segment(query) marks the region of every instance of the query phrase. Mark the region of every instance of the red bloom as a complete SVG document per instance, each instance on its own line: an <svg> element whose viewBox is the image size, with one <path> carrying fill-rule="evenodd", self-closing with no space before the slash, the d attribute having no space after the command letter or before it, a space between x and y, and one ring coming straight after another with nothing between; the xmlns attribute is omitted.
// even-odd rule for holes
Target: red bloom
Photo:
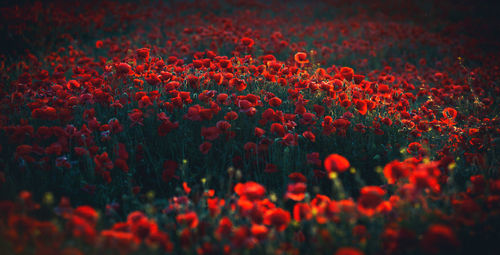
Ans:
<svg viewBox="0 0 500 255"><path fill-rule="evenodd" d="M201 136L202 136L207 140L213 141L213 140L217 139L220 133L220 130L216 127L207 127L209 128L202 127L201 130Z"/></svg>
<svg viewBox="0 0 500 255"><path fill-rule="evenodd" d="M121 63L116 66L116 71L119 76L121 76L129 74L133 71L131 71L131 66L129 64L125 63Z"/></svg>
<svg viewBox="0 0 500 255"><path fill-rule="evenodd" d="M307 139L311 141L311 142L315 142L316 136L310 131L305 131L302 135Z"/></svg>
<svg viewBox="0 0 500 255"><path fill-rule="evenodd" d="M409 154L413 154L418 152L422 149L422 145L420 143L416 142L413 142L408 145L407 151Z"/></svg>
<svg viewBox="0 0 500 255"><path fill-rule="evenodd" d="M241 44L246 47L251 48L254 44L254 40L250 38L246 37L245 37L241 39Z"/></svg>
<svg viewBox="0 0 500 255"><path fill-rule="evenodd" d="M246 90L244 89L248 86L247 85L244 80L236 78L232 78L229 82L229 86L232 87L236 88L236 90L241 91Z"/></svg>
<svg viewBox="0 0 500 255"><path fill-rule="evenodd" d="M132 112L131 112L128 114L129 118L132 122L131 126L138 124L142 126L144 125L143 122L144 115L142 111L138 109L133 109Z"/></svg>
<svg viewBox="0 0 500 255"><path fill-rule="evenodd" d="M299 52L295 54L294 59L297 63L301 64L305 64L310 62L309 61L307 58L307 54L304 52Z"/></svg>
<svg viewBox="0 0 500 255"><path fill-rule="evenodd" d="M74 210L73 215L80 217L88 222L91 226L95 226L95 225L97 222L98 218L98 214L95 210L95 209L89 206L79 206Z"/></svg>
<svg viewBox="0 0 500 255"><path fill-rule="evenodd" d="M293 218L298 222L302 221L303 220L310 220L313 216L311 207L306 203L298 203L294 206L293 213Z"/></svg>
<svg viewBox="0 0 500 255"><path fill-rule="evenodd" d="M229 122L225 121L219 121L216 123L216 127L222 132L225 132L231 128L231 124Z"/></svg>
<svg viewBox="0 0 500 255"><path fill-rule="evenodd" d="M95 45L97 49L99 49L103 47L103 41L99 40L97 40Z"/></svg>
<svg viewBox="0 0 500 255"><path fill-rule="evenodd" d="M192 229L197 227L199 222L197 214L194 212L188 212L186 213L177 215L176 219L179 224L184 224L188 226L188 227Z"/></svg>
<svg viewBox="0 0 500 255"><path fill-rule="evenodd" d="M324 115L325 111L325 107L320 105L315 104L313 107L313 111L316 113L317 117L320 117Z"/></svg>
<svg viewBox="0 0 500 255"><path fill-rule="evenodd" d="M352 68L346 67L342 67L340 70L340 74L344 80L351 81L353 78L354 74L354 70Z"/></svg>
<svg viewBox="0 0 500 255"><path fill-rule="evenodd" d="M281 105L282 104L282 100L281 99L277 97L274 97L269 100L269 104L273 107L276 107Z"/></svg>
<svg viewBox="0 0 500 255"><path fill-rule="evenodd" d="M316 116L314 114L307 112L305 113L304 113L302 117L303 117L300 121L301 124L306 125L314 125L316 122Z"/></svg>
<svg viewBox="0 0 500 255"><path fill-rule="evenodd" d="M393 125L392 124L392 120L390 118L386 117L382 119L381 122L386 125L389 126Z"/></svg>
<svg viewBox="0 0 500 255"><path fill-rule="evenodd" d="M151 234L159 232L158 231L158 227L154 221L152 220L147 219L146 217L142 217L137 220L137 221L130 225L130 229L131 231L137 239L142 240L148 238Z"/></svg>
<svg viewBox="0 0 500 255"><path fill-rule="evenodd" d="M361 193L359 198L358 201L358 210L368 216L369 216L373 215L376 211L378 207L383 201L383 196L385 195L385 191L379 187L377 186L366 186L361 189Z"/></svg>
<svg viewBox="0 0 500 255"><path fill-rule="evenodd" d="M210 150L212 146L213 145L209 142L205 142L203 143L199 146L199 150L204 154L208 154L208 153Z"/></svg>
<svg viewBox="0 0 500 255"><path fill-rule="evenodd" d="M188 186L187 182L183 182L182 187L183 185L183 188L187 195L188 194L191 192L191 188Z"/></svg>
<svg viewBox="0 0 500 255"><path fill-rule="evenodd" d="M139 59L147 61L149 58L150 49L148 48L141 48L136 50L137 58L139 58Z"/></svg>
<svg viewBox="0 0 500 255"><path fill-rule="evenodd" d="M348 160L344 157L338 154L330 154L324 161L324 166L326 171L329 172L343 172L347 170L350 166L350 164Z"/></svg>
<svg viewBox="0 0 500 255"><path fill-rule="evenodd" d="M337 120L333 121L332 125L337 128L344 129L346 129L351 123L350 121L346 119L341 118L339 119L335 119Z"/></svg>
<svg viewBox="0 0 500 255"><path fill-rule="evenodd" d="M414 185L415 186L417 190L422 190L428 188L432 189L434 192L438 192L440 189L439 183L437 181L436 177L431 175L429 172L424 169L418 169L414 171L410 175L409 179L410 183Z"/></svg>
<svg viewBox="0 0 500 255"><path fill-rule="evenodd" d="M460 244L457 239L452 229L447 226L443 225L436 224L430 226L424 236L422 240L422 246L424 250L431 254L453 254L457 251L457 248Z"/></svg>
<svg viewBox="0 0 500 255"><path fill-rule="evenodd" d="M255 136L260 137L261 137L265 134L265 130L261 129L262 128L255 127L254 132Z"/></svg>
<svg viewBox="0 0 500 255"><path fill-rule="evenodd" d="M365 115L366 114L368 109L367 110L367 105L365 101L363 100L357 100L355 104L355 106L358 111L361 115Z"/></svg>
<svg viewBox="0 0 500 255"><path fill-rule="evenodd" d="M240 106L240 111L245 112L249 111L250 109L253 105L250 101L243 99L244 100L239 100L238 103L239 108Z"/></svg>
<svg viewBox="0 0 500 255"><path fill-rule="evenodd" d="M248 182L244 183L239 183L235 185L234 190L240 197L245 198L252 201L262 199L266 192L266 189L261 185L255 182Z"/></svg>
<svg viewBox="0 0 500 255"><path fill-rule="evenodd" d="M271 126L271 133L273 133L280 137L286 136L285 135L285 130L282 124L277 123L273 123Z"/></svg>
<svg viewBox="0 0 500 255"><path fill-rule="evenodd" d="M455 119L457 115L457 111L455 109L448 107L449 108L445 108L442 113L443 113L444 117L448 119Z"/></svg>
<svg viewBox="0 0 500 255"><path fill-rule="evenodd" d="M298 135L296 134L287 133L283 138L282 143L288 146L297 146L298 144Z"/></svg>
<svg viewBox="0 0 500 255"><path fill-rule="evenodd" d="M200 78L196 76L189 74L186 79L188 84L190 88L195 89L195 90L199 88L200 82Z"/></svg>
<svg viewBox="0 0 500 255"><path fill-rule="evenodd" d="M258 240L262 240L266 239L269 231L267 227L263 225L253 224L250 230L250 231L254 237L258 239Z"/></svg>
<svg viewBox="0 0 500 255"><path fill-rule="evenodd" d="M234 112L235 111L231 111L227 113L226 114L224 118L224 119L229 121L236 120L238 117L238 113Z"/></svg>
<svg viewBox="0 0 500 255"><path fill-rule="evenodd" d="M109 170L113 169L114 166L112 161L108 158L108 153L106 152L104 152L100 155L96 155L94 158L94 162L96 165L96 169L99 171L107 169Z"/></svg>
<svg viewBox="0 0 500 255"><path fill-rule="evenodd" d="M179 127L179 123L177 122L172 122L168 119L166 120L165 120L159 125L158 130L158 135L160 136L164 136L171 132L173 129L177 129Z"/></svg>
<svg viewBox="0 0 500 255"><path fill-rule="evenodd" d="M280 208L274 208L266 211L264 215L264 224L273 226L279 231L284 231L287 227L291 219L291 216L289 212Z"/></svg>
<svg viewBox="0 0 500 255"><path fill-rule="evenodd" d="M384 168L384 174L389 184L393 184L399 180L400 179L408 177L409 174L414 170L414 166L408 163L402 162L397 161L399 160L394 160L386 165Z"/></svg>
<svg viewBox="0 0 500 255"><path fill-rule="evenodd" d="M216 233L218 238L228 236L232 232L233 226L233 225L230 219L226 216L219 221L218 227L215 233Z"/></svg>
<svg viewBox="0 0 500 255"><path fill-rule="evenodd" d="M304 199L306 190L306 184L302 182L298 182L296 183L288 184L288 188L287 190L286 197L292 200L296 201L300 201Z"/></svg>

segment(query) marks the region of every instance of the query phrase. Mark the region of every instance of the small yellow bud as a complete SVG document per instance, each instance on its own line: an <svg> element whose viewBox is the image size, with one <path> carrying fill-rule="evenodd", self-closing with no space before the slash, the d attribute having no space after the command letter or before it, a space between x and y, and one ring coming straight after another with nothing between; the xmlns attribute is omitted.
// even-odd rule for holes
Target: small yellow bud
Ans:
<svg viewBox="0 0 500 255"><path fill-rule="evenodd" d="M271 193L270 195L270 199L272 202L276 202L277 200L277 195L275 193Z"/></svg>
<svg viewBox="0 0 500 255"><path fill-rule="evenodd" d="M333 180L333 179L337 179L338 178L338 174L335 172L330 172L329 174L329 178Z"/></svg>
<svg viewBox="0 0 500 255"><path fill-rule="evenodd" d="M449 164L448 168L450 171L454 169L456 167L456 163L455 162L451 162L453 163Z"/></svg>
<svg viewBox="0 0 500 255"><path fill-rule="evenodd" d="M50 192L48 192L44 194L43 203L46 205L52 205L54 201L54 198L52 193Z"/></svg>
<svg viewBox="0 0 500 255"><path fill-rule="evenodd" d="M236 172L236 179L239 180L242 178L242 173L240 169L237 169Z"/></svg>
<svg viewBox="0 0 500 255"><path fill-rule="evenodd" d="M146 196L149 200L153 200L155 196L155 192L153 191L149 191L146 195Z"/></svg>

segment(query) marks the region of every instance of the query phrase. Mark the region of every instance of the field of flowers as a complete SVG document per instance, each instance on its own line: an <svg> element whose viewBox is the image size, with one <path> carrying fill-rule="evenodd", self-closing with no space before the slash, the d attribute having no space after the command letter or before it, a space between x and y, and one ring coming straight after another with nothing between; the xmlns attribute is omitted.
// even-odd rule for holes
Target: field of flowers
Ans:
<svg viewBox="0 0 500 255"><path fill-rule="evenodd" d="M307 254L357 255L362 254L496 254L500 233L500 106L500 39L493 6L465 1L253 1L106 1L6 2L0 5L2 44L0 51L0 254Z"/></svg>

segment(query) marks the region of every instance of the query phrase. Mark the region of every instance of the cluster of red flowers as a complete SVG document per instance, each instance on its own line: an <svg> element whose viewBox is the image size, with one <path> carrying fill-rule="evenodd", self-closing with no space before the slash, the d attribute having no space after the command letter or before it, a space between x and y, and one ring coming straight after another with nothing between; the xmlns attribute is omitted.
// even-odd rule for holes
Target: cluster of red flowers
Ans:
<svg viewBox="0 0 500 255"><path fill-rule="evenodd" d="M28 3L0 9L10 53L0 53L0 188L0 233L17 254L34 248L40 254L78 254L88 249L115 250L121 253L148 251L207 254L230 254L249 249L255 252L298 253L331 250L337 254L360 254L382 250L391 254L472 251L476 241L489 248L487 235L497 236L500 194L498 151L499 124L497 98L500 93L500 56L481 51L476 38L459 35L457 26L446 23L429 24L398 22L398 17L371 17L370 13L387 7L366 3L366 10L353 9L342 2L332 6L325 1L315 5L227 1L199 2L130 4L105 1L73 5ZM336 8L342 8L340 14L325 20L316 18ZM402 9L418 18L418 8L409 4ZM224 5L233 11L221 14ZM443 9L453 8L443 0ZM54 196L51 192L61 201L54 207ZM97 212L105 206L105 214Z"/></svg>
<svg viewBox="0 0 500 255"><path fill-rule="evenodd" d="M197 253L206 254L218 253L229 254L238 253L243 249L257 250L261 242L271 242L292 232L294 243L287 243L287 251L295 253L301 247L306 246L310 249L321 249L323 241L332 241L343 224L352 225L351 234L358 245L367 244L367 238L374 238L381 241L385 251L390 254L399 254L410 249L417 250L415 244L420 243L422 252L433 254L443 251L456 252L460 247L459 238L454 231L487 221L487 217L500 213L500 180L487 182L480 174L470 178L472 185L467 191L459 194L452 201L454 213L435 212L431 205L448 201L431 175L440 162L419 162L414 157L404 162L394 161L384 167L384 174L396 191L388 197L389 187L363 186L356 201L351 198L336 200L320 193L311 198L306 189L307 177L297 172L289 174L288 191L284 197L294 201L289 210L277 206L275 195L268 195L265 187L255 182L237 183L234 187L234 195L228 200L215 196L215 190L205 190L201 198L189 197L191 189L184 183L184 195L171 198L163 208L153 204L149 205L150 218L140 211L130 212L124 222L114 223L110 229L98 229L99 213L90 206L71 207L68 198L62 198L54 210L57 215L57 221L40 221L30 216L34 212L42 210L40 205L35 202L30 192L24 191L20 193L16 202L4 201L0 203L2 214L0 229L5 237L12 243L16 252L23 252L28 245L35 245L38 250L48 253L81 254L77 247L67 247L60 242L69 237L80 240L98 250L116 249L123 254L140 250L143 244L150 249L161 248L162 252L190 251L197 240L207 240L203 244L195 245ZM441 219L441 224L424 223L429 227L419 230L406 228L396 223L404 218L410 219L408 207L422 206L417 212L423 217L432 215ZM325 165L349 165L349 161L337 154L332 154L324 161ZM384 221L388 222L383 231L370 232L365 224L367 219L371 222ZM338 248L336 254L364 254L359 248L333 246ZM52 195L45 195L44 207L51 203ZM111 205L106 208L107 215L116 209ZM178 235L178 243L173 243L170 235ZM482 209L478 203L486 203L487 209ZM204 213L203 208L208 209L209 214ZM485 196L487 189L492 195ZM197 207L193 199L199 200ZM416 238L419 234L423 235L422 239ZM369 236L377 232L379 236ZM400 218L395 222L394 216Z"/></svg>

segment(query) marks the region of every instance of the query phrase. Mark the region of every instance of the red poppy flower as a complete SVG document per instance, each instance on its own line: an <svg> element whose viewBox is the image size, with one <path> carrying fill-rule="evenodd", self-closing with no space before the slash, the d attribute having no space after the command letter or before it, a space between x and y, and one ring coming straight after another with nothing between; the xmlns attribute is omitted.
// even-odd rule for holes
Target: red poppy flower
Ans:
<svg viewBox="0 0 500 255"><path fill-rule="evenodd" d="M201 130L201 136L205 137L204 138L204 139L212 141L218 138L221 131L216 127L207 127L209 128L202 127Z"/></svg>
<svg viewBox="0 0 500 255"><path fill-rule="evenodd" d="M261 137L265 134L265 130L261 129L262 128L255 127L254 133L255 135L256 136L260 138Z"/></svg>
<svg viewBox="0 0 500 255"><path fill-rule="evenodd" d="M432 189L434 192L438 192L440 190L440 186L435 176L430 175L429 172L423 169L416 169L418 170L412 172L409 178L410 183L414 185L415 188L419 191L428 188Z"/></svg>
<svg viewBox="0 0 500 255"><path fill-rule="evenodd" d="M376 211L377 207L383 202L383 196L385 195L385 191L381 188L377 186L366 186L361 189L361 193L359 198L358 201L358 210L368 216L369 216L373 215Z"/></svg>
<svg viewBox="0 0 500 255"><path fill-rule="evenodd" d="M139 58L139 59L147 61L149 58L150 49L148 48L141 48L136 50L137 58Z"/></svg>
<svg viewBox="0 0 500 255"><path fill-rule="evenodd" d="M407 152L410 154L414 154L423 152L424 149L423 148L421 144L417 142L413 142L408 145Z"/></svg>
<svg viewBox="0 0 500 255"><path fill-rule="evenodd" d="M363 100L356 100L355 107L361 115L365 115L366 114L368 109L367 106L366 102Z"/></svg>
<svg viewBox="0 0 500 255"><path fill-rule="evenodd" d="M251 48L254 44L254 40L250 38L246 37L245 37L241 39L241 44L246 47Z"/></svg>
<svg viewBox="0 0 500 255"><path fill-rule="evenodd" d="M455 119L457 115L457 111L455 109L448 107L449 108L445 108L442 113L443 113L444 117L447 118L451 119Z"/></svg>
<svg viewBox="0 0 500 255"><path fill-rule="evenodd" d="M353 78L354 74L354 70L352 68L346 67L342 67L340 70L340 74L344 80L351 81Z"/></svg>
<svg viewBox="0 0 500 255"><path fill-rule="evenodd" d="M271 133L275 134L280 137L284 137L286 133L286 132L283 125L278 123L273 123L271 126Z"/></svg>
<svg viewBox="0 0 500 255"><path fill-rule="evenodd" d="M313 216L311 207L306 203L298 203L294 206L293 213L293 217L295 221L299 222L303 220L310 220Z"/></svg>
<svg viewBox="0 0 500 255"><path fill-rule="evenodd" d="M243 198L243 197L247 199L252 201L262 199L266 192L266 189L261 185L255 182L248 182L244 183L239 183L235 185L234 190L236 194Z"/></svg>
<svg viewBox="0 0 500 255"><path fill-rule="evenodd" d="M320 105L315 104L313 107L313 111L315 112L317 117L320 117L324 115L325 111L325 107Z"/></svg>
<svg viewBox="0 0 500 255"><path fill-rule="evenodd" d="M222 237L229 236L233 229L233 225L230 219L226 216L219 221L219 224L217 230L215 231L216 235L218 238Z"/></svg>
<svg viewBox="0 0 500 255"><path fill-rule="evenodd" d="M277 97L274 97L269 100L269 104L273 107L276 107L281 105L282 104L282 100L281 99Z"/></svg>
<svg viewBox="0 0 500 255"><path fill-rule="evenodd" d="M239 100L238 103L239 108L240 106L240 111L245 112L249 110L253 105L250 101L243 99L244 100Z"/></svg>
<svg viewBox="0 0 500 255"><path fill-rule="evenodd" d="M106 169L111 170L109 169L113 169L114 166L112 161L108 158L108 154L107 152L103 152L103 153L94 157L94 163L96 164L96 168L98 171Z"/></svg>
<svg viewBox="0 0 500 255"><path fill-rule="evenodd" d="M199 150L204 154L208 154L208 153L210 150L212 146L213 145L209 142L205 142L203 143L199 146Z"/></svg>
<svg viewBox="0 0 500 255"><path fill-rule="evenodd" d="M131 66L129 64L125 63L121 63L117 65L116 70L117 74L120 76L126 75L131 73Z"/></svg>
<svg viewBox="0 0 500 255"><path fill-rule="evenodd" d="M282 143L288 146L297 146L298 144L298 135L296 134L287 133L283 138Z"/></svg>
<svg viewBox="0 0 500 255"><path fill-rule="evenodd" d="M194 212L188 212L186 213L177 215L176 219L179 224L184 224L188 226L188 227L192 229L197 227L199 222L197 214Z"/></svg>
<svg viewBox="0 0 500 255"><path fill-rule="evenodd" d="M97 49L99 49L103 47L103 42L101 40L97 40L95 45Z"/></svg>
<svg viewBox="0 0 500 255"><path fill-rule="evenodd" d="M233 87L237 89L235 90L241 91L245 90L247 86L246 82L244 80L236 78L232 78L229 82L229 87L233 88Z"/></svg>
<svg viewBox="0 0 500 255"><path fill-rule="evenodd" d="M394 160L385 166L383 171L385 176L388 181L389 184L393 184L397 182L400 179L408 177L410 173L414 170L414 166L410 164L403 162L399 162L398 160Z"/></svg>
<svg viewBox="0 0 500 255"><path fill-rule="evenodd" d="M183 190L187 193L185 194L189 194L191 192L191 188L188 186L187 182L183 182L182 187L183 185Z"/></svg>
<svg viewBox="0 0 500 255"><path fill-rule="evenodd" d="M309 61L307 58L307 53L303 52L299 52L295 54L294 59L297 63L301 64L305 64L310 62Z"/></svg>
<svg viewBox="0 0 500 255"><path fill-rule="evenodd" d="M167 119L161 123L158 128L158 135L160 136L164 136L171 132L173 130L178 128L179 127L179 123L177 122L172 122L168 119Z"/></svg>
<svg viewBox="0 0 500 255"><path fill-rule="evenodd" d="M253 224L251 228L250 227L250 232L251 232L253 236L259 240L263 240L266 239L269 231L267 227L264 225Z"/></svg>
<svg viewBox="0 0 500 255"><path fill-rule="evenodd" d="M344 157L338 154L330 154L324 161L324 166L326 171L329 172L343 172L347 170L350 166L350 164L348 160Z"/></svg>
<svg viewBox="0 0 500 255"><path fill-rule="evenodd" d="M287 192L285 197L295 201L300 201L304 199L305 197L306 188L306 184L302 182L298 182L296 183L288 184Z"/></svg>
<svg viewBox="0 0 500 255"><path fill-rule="evenodd" d="M284 231L287 227L291 219L291 216L289 212L280 208L274 208L266 211L264 215L264 224L273 226L279 231Z"/></svg>
<svg viewBox="0 0 500 255"><path fill-rule="evenodd" d="M310 131L305 131L302 135L307 139L311 141L311 142L315 142L316 136Z"/></svg>
<svg viewBox="0 0 500 255"><path fill-rule="evenodd" d="M305 112L306 113L303 113L301 121L300 119L300 124L305 125L314 125L316 122L316 116L314 114L307 112Z"/></svg>
<svg viewBox="0 0 500 255"><path fill-rule="evenodd" d="M447 226L438 224L434 224L429 227L422 240L422 248L430 254L455 254L460 244L451 228Z"/></svg>

